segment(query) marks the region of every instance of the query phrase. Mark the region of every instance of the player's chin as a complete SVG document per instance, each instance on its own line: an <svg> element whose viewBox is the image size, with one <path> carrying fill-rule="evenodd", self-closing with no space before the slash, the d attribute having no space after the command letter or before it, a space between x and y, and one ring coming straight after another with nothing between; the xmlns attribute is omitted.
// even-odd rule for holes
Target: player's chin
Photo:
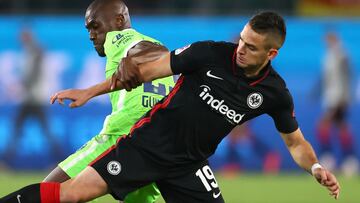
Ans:
<svg viewBox="0 0 360 203"><path fill-rule="evenodd" d="M104 51L105 50L98 48L100 49L96 48L96 50L99 56L101 57L105 57L106 55Z"/></svg>
<svg viewBox="0 0 360 203"><path fill-rule="evenodd" d="M250 66L248 64L239 62L236 64L243 69L246 69Z"/></svg>

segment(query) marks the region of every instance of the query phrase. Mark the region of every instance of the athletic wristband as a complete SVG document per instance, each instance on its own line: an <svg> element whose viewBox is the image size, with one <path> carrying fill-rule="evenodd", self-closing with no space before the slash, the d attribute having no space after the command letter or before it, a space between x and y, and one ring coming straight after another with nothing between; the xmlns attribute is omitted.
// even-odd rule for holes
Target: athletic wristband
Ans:
<svg viewBox="0 0 360 203"><path fill-rule="evenodd" d="M316 163L312 165L311 170L311 174L314 174L315 169L322 168L324 168L318 163Z"/></svg>

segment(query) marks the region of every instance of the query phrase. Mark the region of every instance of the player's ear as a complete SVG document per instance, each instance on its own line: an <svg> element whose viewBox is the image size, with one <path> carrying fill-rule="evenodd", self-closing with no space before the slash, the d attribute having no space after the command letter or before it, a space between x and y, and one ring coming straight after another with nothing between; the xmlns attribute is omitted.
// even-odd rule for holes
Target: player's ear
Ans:
<svg viewBox="0 0 360 203"><path fill-rule="evenodd" d="M121 29L123 28L125 23L125 19L123 15L121 14L117 14L115 18L116 26Z"/></svg>
<svg viewBox="0 0 360 203"><path fill-rule="evenodd" d="M278 54L278 50L274 48L271 48L268 53L268 57L270 61L271 60L275 58Z"/></svg>

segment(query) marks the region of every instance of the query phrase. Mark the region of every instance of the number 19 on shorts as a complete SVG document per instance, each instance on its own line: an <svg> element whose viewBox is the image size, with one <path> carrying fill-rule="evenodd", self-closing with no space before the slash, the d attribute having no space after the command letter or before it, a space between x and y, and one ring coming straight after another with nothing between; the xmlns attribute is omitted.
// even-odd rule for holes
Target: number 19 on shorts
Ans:
<svg viewBox="0 0 360 203"><path fill-rule="evenodd" d="M216 188L218 188L218 184L213 173L211 169L208 165L207 165L199 169L198 169L196 173L195 173L197 177L199 177L205 187L207 191L210 191Z"/></svg>

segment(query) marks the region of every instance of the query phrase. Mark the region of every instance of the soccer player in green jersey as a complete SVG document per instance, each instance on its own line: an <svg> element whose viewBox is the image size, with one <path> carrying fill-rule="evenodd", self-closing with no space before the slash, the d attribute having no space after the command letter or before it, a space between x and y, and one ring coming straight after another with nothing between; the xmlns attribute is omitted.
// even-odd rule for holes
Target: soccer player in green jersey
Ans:
<svg viewBox="0 0 360 203"><path fill-rule="evenodd" d="M128 134L132 125L158 101L169 92L174 83L174 79L170 77L151 82L140 86L130 92L123 90L109 93L112 106L112 113L105 118L103 128L99 134L95 136L81 148L62 162L45 178L44 182L63 182L74 177L78 174L90 163L114 144L119 137ZM105 74L107 78L111 77L117 69L120 59L126 60L127 56L135 57L140 61L144 61L149 60L148 56L143 56L144 51L148 51L146 44L151 43L160 44L159 41L143 35L131 28L130 18L126 5L120 0L95 0L87 9L85 17L85 25L89 33L90 37L99 56L107 57ZM125 203L147 203L154 202L160 194L154 183L131 193L125 198ZM77 103L71 103L69 107L75 107ZM58 102L63 104L63 100Z"/></svg>

